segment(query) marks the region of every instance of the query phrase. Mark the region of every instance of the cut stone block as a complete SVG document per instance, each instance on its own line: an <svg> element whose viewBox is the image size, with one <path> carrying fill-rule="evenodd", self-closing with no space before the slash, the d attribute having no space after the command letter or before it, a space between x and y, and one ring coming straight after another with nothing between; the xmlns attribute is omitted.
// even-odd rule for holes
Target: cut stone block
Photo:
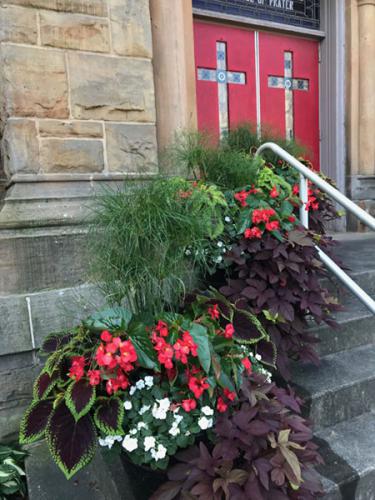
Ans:
<svg viewBox="0 0 375 500"><path fill-rule="evenodd" d="M7 115L16 116L30 116L60 118L65 118L69 116L68 105L68 88L63 51L47 50L36 48L3 44L1 52L3 79L4 104Z"/></svg>
<svg viewBox="0 0 375 500"><path fill-rule="evenodd" d="M112 57L99 55L76 53L71 52L68 57L71 91L72 112L74 117L80 119L101 119L115 121L124 121L153 122L155 118L155 110L152 66L150 61L140 59Z"/></svg>
<svg viewBox="0 0 375 500"><path fill-rule="evenodd" d="M110 0L110 15L112 35L112 45L115 52L120 55L144 57L148 58L152 58L152 44L151 27L149 5L149 0Z"/></svg>
<svg viewBox="0 0 375 500"><path fill-rule="evenodd" d="M103 127L100 122L80 121L68 121L52 120L46 119L48 120L39 120L39 133L41 137L74 137L97 138L103 138Z"/></svg>
<svg viewBox="0 0 375 500"><path fill-rule="evenodd" d="M35 121L26 119L9 119L6 123L1 145L1 155L2 167L6 175L9 177L16 173L37 173L39 169L39 147L37 135L37 130Z"/></svg>
<svg viewBox="0 0 375 500"><path fill-rule="evenodd" d="M37 12L31 9L9 5L0 6L0 42L8 42L27 44L37 44Z"/></svg>
<svg viewBox="0 0 375 500"><path fill-rule="evenodd" d="M12 4L51 10L80 13L98 16L106 16L108 13L107 0L7 0L7 4Z"/></svg>
<svg viewBox="0 0 375 500"><path fill-rule="evenodd" d="M70 172L74 173L101 172L104 167L103 142L99 140L69 139L52 139L41 139L40 144L40 157L41 171L48 173L57 173Z"/></svg>
<svg viewBox="0 0 375 500"><path fill-rule="evenodd" d="M40 13L40 25L41 41L42 45L72 49L77 49L86 51L103 52L109 52L109 31L108 20L96 17L77 14L50 12L45 11Z"/></svg>
<svg viewBox="0 0 375 500"><path fill-rule="evenodd" d="M121 124L106 124L107 153L109 170L111 171L135 173L156 173L158 169L157 164L157 154L156 131L154 125L147 125L141 124L137 125Z"/></svg>

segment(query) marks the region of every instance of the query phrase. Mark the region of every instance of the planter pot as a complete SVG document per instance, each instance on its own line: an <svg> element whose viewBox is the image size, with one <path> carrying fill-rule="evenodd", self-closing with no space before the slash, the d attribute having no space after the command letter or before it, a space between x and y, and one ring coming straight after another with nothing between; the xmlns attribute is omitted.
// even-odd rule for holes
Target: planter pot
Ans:
<svg viewBox="0 0 375 500"><path fill-rule="evenodd" d="M148 500L151 495L155 492L160 485L164 483L167 479L166 473L164 471L154 470L148 467L140 465L136 465L130 461L125 453L121 453L121 459L131 492L135 500Z"/></svg>

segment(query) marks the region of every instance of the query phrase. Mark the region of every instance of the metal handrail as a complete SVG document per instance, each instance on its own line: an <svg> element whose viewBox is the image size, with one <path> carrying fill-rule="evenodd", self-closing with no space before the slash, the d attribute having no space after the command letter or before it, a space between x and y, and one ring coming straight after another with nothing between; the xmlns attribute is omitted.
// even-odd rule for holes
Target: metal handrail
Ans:
<svg viewBox="0 0 375 500"><path fill-rule="evenodd" d="M300 187L299 192L301 201L300 212L300 220L303 226L308 230L308 211L306 208L308 201L308 180L310 181L323 191L343 207L354 215L370 228L375 231L375 219L330 184L275 143L267 142L257 149L256 156L260 155L266 150L271 150L297 170L300 175ZM321 260L332 273L375 315L375 301L346 273L324 252L316 245L315 246Z"/></svg>

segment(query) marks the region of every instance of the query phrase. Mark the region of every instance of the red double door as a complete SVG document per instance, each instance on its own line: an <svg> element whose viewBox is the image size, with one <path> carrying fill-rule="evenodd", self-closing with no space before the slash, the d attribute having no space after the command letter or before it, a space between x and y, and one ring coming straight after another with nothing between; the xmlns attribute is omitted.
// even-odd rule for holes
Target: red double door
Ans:
<svg viewBox="0 0 375 500"><path fill-rule="evenodd" d="M194 26L195 34L195 50L197 89L198 121L199 128L223 136L225 131L241 123L249 122L283 137L294 138L306 148L308 157L319 169L319 41L265 32L259 32L223 25L196 21Z"/></svg>

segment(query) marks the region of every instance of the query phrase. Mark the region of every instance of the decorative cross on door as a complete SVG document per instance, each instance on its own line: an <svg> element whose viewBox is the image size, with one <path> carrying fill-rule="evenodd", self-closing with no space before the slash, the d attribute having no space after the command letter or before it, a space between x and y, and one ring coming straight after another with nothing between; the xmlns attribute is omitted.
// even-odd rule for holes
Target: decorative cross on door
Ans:
<svg viewBox="0 0 375 500"><path fill-rule="evenodd" d="M246 81L246 72L233 72L227 70L227 50L225 42L216 42L216 59L217 67L216 69L198 68L198 80L214 82L218 82L218 97L219 119L220 136L222 137L229 128L228 94L228 84L236 84L245 85Z"/></svg>
<svg viewBox="0 0 375 500"><path fill-rule="evenodd" d="M286 136L288 140L294 139L294 115L293 90L309 91L309 80L305 79L299 79L293 78L293 53L287 50L284 54L284 77L276 76L268 76L268 86L272 88L285 89L285 114Z"/></svg>

